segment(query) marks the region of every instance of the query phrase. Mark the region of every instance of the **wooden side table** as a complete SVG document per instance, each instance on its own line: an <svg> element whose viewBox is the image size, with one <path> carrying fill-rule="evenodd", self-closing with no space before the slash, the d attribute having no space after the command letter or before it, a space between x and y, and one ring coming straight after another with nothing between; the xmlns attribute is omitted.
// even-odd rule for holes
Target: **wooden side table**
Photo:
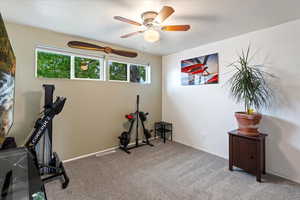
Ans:
<svg viewBox="0 0 300 200"><path fill-rule="evenodd" d="M239 134L238 130L228 131L229 137L229 170L233 172L233 165L244 170L249 173L256 175L256 180L261 183L261 175L266 173L265 156L265 139L268 134L261 133L256 137Z"/></svg>

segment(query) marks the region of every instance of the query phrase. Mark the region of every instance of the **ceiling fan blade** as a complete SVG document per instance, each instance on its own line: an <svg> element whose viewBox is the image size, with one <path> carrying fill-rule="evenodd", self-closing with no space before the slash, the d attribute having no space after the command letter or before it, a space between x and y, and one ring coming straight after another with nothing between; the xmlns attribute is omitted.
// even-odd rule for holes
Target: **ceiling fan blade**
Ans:
<svg viewBox="0 0 300 200"><path fill-rule="evenodd" d="M135 56L136 58L138 54L135 52L121 50L111 49L111 53L122 56L134 58Z"/></svg>
<svg viewBox="0 0 300 200"><path fill-rule="evenodd" d="M102 51L104 50L104 47L103 47L96 45L84 42L78 41L71 41L67 43L68 46L72 48L82 49L87 50Z"/></svg>
<svg viewBox="0 0 300 200"><path fill-rule="evenodd" d="M190 25L165 25L167 26L162 26L161 30L166 31L188 31L190 29Z"/></svg>
<svg viewBox="0 0 300 200"><path fill-rule="evenodd" d="M137 22L120 16L114 16L115 21L116 20L120 20L119 21L127 23L138 26L139 26L143 25Z"/></svg>
<svg viewBox="0 0 300 200"><path fill-rule="evenodd" d="M145 31L138 31L136 32L135 32L127 34L121 36L121 38L127 38L140 33L143 33Z"/></svg>
<svg viewBox="0 0 300 200"><path fill-rule="evenodd" d="M160 23L161 23L167 19L171 14L175 12L175 11L172 7L168 6L164 6L158 14L155 19L155 21L159 22Z"/></svg>

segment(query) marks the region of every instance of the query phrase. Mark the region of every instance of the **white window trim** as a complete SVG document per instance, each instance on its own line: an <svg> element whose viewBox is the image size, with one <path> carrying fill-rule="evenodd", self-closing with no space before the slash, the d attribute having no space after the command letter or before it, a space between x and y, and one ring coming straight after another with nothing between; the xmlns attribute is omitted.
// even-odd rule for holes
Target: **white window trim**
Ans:
<svg viewBox="0 0 300 200"><path fill-rule="evenodd" d="M72 56L68 53L63 52L59 52L55 50L51 50L47 48L44 48L38 47L36 48L35 49L35 76L36 78L45 79L62 79L66 80L71 79L71 75L70 73L70 78L54 78L42 77L38 77L37 72L38 67L37 66L38 52L43 52L57 54L68 56L70 56L71 61L70 61L72 66ZM70 68L70 72L71 74L71 70Z"/></svg>
<svg viewBox="0 0 300 200"><path fill-rule="evenodd" d="M62 50L55 48L51 48L47 47L37 46L35 49L35 76L36 78L47 79L51 79L78 80L100 81L105 81L106 76L106 72L105 68L106 68L105 64L105 60L103 56L99 56L86 55L78 53L73 53ZM70 78L52 78L42 77L38 77L37 72L37 66L38 52L43 52L57 54L68 56L72 57L71 58L70 71ZM99 60L100 66L100 77L99 79L81 78L75 78L75 57L81 57Z"/></svg>
<svg viewBox="0 0 300 200"><path fill-rule="evenodd" d="M150 64L143 64L133 63L116 59L117 60L107 58L106 56L99 56L77 53L75 53L60 49L51 47L47 47L38 45L35 49L35 76L36 78L45 79L53 79L74 80L78 80L99 81L120 82L121 83L144 84L151 84L151 68ZM38 52L46 52L55 54L59 54L72 57L71 58L70 73L70 78L56 78L38 77L37 74L37 66ZM75 78L75 57L81 57L99 60L100 66L100 78L98 79L82 78ZM127 65L127 79L126 81L116 80L110 80L109 70L110 70L109 62L116 62L123 63ZM144 83L136 82L131 82L130 79L130 65L134 65L143 66L146 68L146 80Z"/></svg>
<svg viewBox="0 0 300 200"><path fill-rule="evenodd" d="M95 56L78 55L74 54L76 55L72 56L73 61L71 63L71 71L74 71L71 74L71 79L76 80L85 80L98 81L102 81L106 80L104 78L105 69L104 71L104 58L95 57ZM87 58L91 59L98 60L100 65L100 70L99 79L85 78L76 78L75 75L75 57Z"/></svg>
<svg viewBox="0 0 300 200"><path fill-rule="evenodd" d="M151 68L149 64L140 64L132 63L128 63L129 65L129 82L135 84L151 84ZM130 79L130 65L133 65L142 66L146 68L146 81L144 83L136 82L131 82Z"/></svg>

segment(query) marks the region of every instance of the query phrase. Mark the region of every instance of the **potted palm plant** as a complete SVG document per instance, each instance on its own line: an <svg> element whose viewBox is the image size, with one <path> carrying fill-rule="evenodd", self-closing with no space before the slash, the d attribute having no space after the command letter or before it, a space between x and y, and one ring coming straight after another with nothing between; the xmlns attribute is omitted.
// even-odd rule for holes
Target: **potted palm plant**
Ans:
<svg viewBox="0 0 300 200"><path fill-rule="evenodd" d="M273 97L271 88L269 86L268 81L267 81L269 77L274 77L273 75L267 72L263 71L264 67L263 65L256 65L250 63L251 59L249 55L250 53L250 45L245 53L244 49L236 61L229 65L235 69L235 72L229 80L231 96L235 99L237 103L243 103L245 110L241 112L234 113L238 123L238 129L240 133L251 136L255 136L259 135L258 129L262 114L259 113L260 109L269 106Z"/></svg>

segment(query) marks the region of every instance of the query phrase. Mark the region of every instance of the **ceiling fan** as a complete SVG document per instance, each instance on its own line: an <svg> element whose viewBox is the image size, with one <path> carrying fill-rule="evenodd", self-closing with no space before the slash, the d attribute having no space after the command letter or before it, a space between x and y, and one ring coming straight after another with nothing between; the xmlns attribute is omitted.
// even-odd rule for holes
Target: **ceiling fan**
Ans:
<svg viewBox="0 0 300 200"><path fill-rule="evenodd" d="M127 38L137 34L144 33L144 39L149 42L155 42L159 40L160 36L158 30L167 31L187 31L189 30L191 26L189 25L161 25L162 21L163 22L171 15L175 12L173 8L169 6L164 6L160 11L159 13L158 13L154 11L147 11L143 13L142 13L141 17L143 21L142 24L138 22L119 16L114 16L114 19L117 20L137 26L144 26L146 29L126 34L121 36L121 38Z"/></svg>
<svg viewBox="0 0 300 200"><path fill-rule="evenodd" d="M114 49L110 47L104 47L89 43L78 41L71 41L66 44L70 47L73 48L74 48L86 50L101 51L106 52L104 53L111 54L109 53L115 54L121 56L135 58L133 57L137 57L138 54L135 52L120 50Z"/></svg>

